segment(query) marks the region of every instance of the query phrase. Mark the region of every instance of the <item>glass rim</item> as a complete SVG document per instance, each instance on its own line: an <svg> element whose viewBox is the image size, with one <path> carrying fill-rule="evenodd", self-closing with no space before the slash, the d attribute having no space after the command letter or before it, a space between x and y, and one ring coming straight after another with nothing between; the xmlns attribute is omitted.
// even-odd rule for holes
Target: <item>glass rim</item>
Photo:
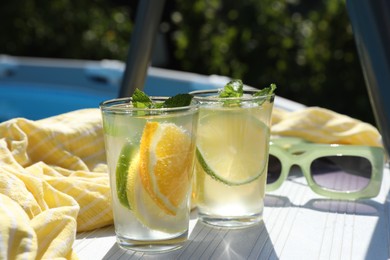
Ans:
<svg viewBox="0 0 390 260"><path fill-rule="evenodd" d="M265 95L257 96L250 96L234 97L202 96L204 94L218 94L222 90L220 89L208 89L206 90L198 90L189 92L189 94L193 96L195 100L202 101L206 101L219 102L228 100L231 101L251 101L261 99L259 100L265 99L271 97L270 99L271 101L275 97L275 93ZM244 94L254 94L258 92L260 90L256 89L245 89L243 90Z"/></svg>
<svg viewBox="0 0 390 260"><path fill-rule="evenodd" d="M168 107L154 108L139 108L131 106L132 97L124 97L122 98L115 98L103 101L99 104L99 108L104 112L120 112L122 113L138 111L159 112L167 112L184 111L193 109L197 109L199 106L199 102L193 99L192 98L191 104L187 106L174 107L166 108ZM153 101L164 101L170 98L166 96L150 96L149 98ZM128 106L114 106L117 105L122 105L124 104L128 104Z"/></svg>

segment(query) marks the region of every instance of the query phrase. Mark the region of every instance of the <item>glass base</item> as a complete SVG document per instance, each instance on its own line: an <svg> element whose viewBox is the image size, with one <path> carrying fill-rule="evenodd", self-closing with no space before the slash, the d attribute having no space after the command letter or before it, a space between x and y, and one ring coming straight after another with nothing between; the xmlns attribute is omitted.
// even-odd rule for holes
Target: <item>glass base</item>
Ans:
<svg viewBox="0 0 390 260"><path fill-rule="evenodd" d="M249 227L255 225L259 223L263 220L263 216L262 213L258 214L254 214L249 216L234 216L230 217L222 216L218 216L200 213L199 214L199 220L200 220L204 223L209 225L214 226L229 228L244 228Z"/></svg>
<svg viewBox="0 0 390 260"><path fill-rule="evenodd" d="M171 251L176 250L182 247L184 243L188 238L188 231L179 236L174 238L163 240L136 240L123 237L117 235L116 239L118 245L122 248L126 250L130 250L134 251L143 252L155 253Z"/></svg>

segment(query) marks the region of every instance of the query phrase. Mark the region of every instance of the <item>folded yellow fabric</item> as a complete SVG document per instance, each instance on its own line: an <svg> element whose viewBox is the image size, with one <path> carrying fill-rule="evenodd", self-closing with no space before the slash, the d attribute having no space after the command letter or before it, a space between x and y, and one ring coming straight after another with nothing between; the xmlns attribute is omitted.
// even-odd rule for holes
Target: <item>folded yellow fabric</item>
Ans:
<svg viewBox="0 0 390 260"><path fill-rule="evenodd" d="M100 112L95 109L77 111L38 121L33 121L20 118L10 120L0 124L0 259L53 259L58 258L73 259L77 258L72 249L73 242L77 231L85 231L112 224L112 216L110 204L109 183L106 166Z"/></svg>
<svg viewBox="0 0 390 260"><path fill-rule="evenodd" d="M41 120L33 121L20 118L13 119L0 124L0 259L77 259L72 247L77 232L90 230L112 224L109 186L100 111L96 109L85 109ZM323 108L313 107L297 111L289 112L274 108L271 131L273 135L296 136L315 142L371 145L381 146L380 136L376 128L368 124Z"/></svg>
<svg viewBox="0 0 390 260"><path fill-rule="evenodd" d="M352 144L354 145L383 146L381 136L378 130L373 126L369 124L345 115L340 114L330 110L318 107L308 107L301 110L290 112L275 108L273 112L272 125L271 131L272 135L300 137L311 142L322 143Z"/></svg>

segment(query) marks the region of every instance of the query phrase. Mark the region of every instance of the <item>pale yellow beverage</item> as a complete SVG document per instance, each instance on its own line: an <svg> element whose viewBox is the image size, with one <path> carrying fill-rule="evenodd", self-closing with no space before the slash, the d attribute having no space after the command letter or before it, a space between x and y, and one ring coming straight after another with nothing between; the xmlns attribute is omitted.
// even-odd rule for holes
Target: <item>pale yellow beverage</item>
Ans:
<svg viewBox="0 0 390 260"><path fill-rule="evenodd" d="M267 170L270 130L270 122L274 96L267 96L253 97L249 91L241 98L229 98L228 102L224 99L218 98L212 95L217 93L210 93L206 95L201 95L197 92L196 100L200 101L200 110L197 137L197 144L195 172L196 179L195 198L200 220L211 225L230 227L242 227L252 225L261 221L263 212Z"/></svg>
<svg viewBox="0 0 390 260"><path fill-rule="evenodd" d="M131 99L117 99L105 102L101 106L106 148L107 160L109 171L113 213L116 236L118 245L131 250L160 252L178 248L187 240L188 235L192 181L195 153L195 145L196 129L198 121L198 109L196 105L176 108L160 108L148 109L134 108Z"/></svg>

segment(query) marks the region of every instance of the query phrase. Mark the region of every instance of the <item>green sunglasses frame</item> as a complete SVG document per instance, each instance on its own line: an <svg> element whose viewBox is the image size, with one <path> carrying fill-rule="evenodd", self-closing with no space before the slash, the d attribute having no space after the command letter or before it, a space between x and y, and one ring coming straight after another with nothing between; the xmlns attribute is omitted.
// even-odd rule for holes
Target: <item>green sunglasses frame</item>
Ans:
<svg viewBox="0 0 390 260"><path fill-rule="evenodd" d="M351 200L376 197L379 193L383 177L384 159L384 149L380 147L349 145L318 144L305 142L302 138L286 138L271 139L269 153L280 160L282 168L279 178L273 183L267 184L266 191L272 191L278 189L287 178L290 170L293 165L299 166L310 188L317 194L334 199ZM371 178L368 184L364 189L357 191L338 191L326 188L319 185L314 181L310 172L310 168L311 164L315 159L326 156L344 156L356 156L366 158L372 164L372 171Z"/></svg>

